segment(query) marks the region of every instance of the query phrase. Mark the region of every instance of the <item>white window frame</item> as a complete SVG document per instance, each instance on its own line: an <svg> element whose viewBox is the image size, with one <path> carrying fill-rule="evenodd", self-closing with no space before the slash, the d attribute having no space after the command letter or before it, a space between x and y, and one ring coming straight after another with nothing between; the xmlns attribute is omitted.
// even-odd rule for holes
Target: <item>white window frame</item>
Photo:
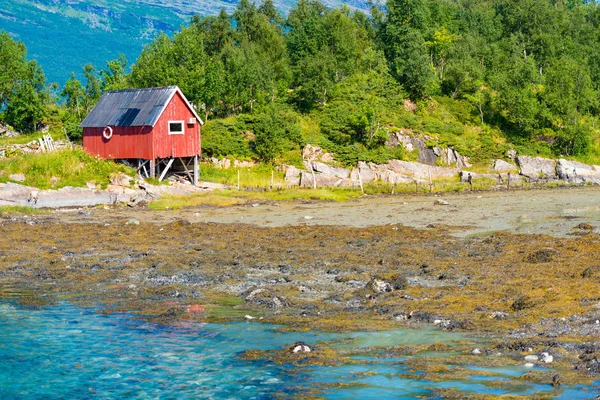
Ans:
<svg viewBox="0 0 600 400"><path fill-rule="evenodd" d="M168 123L168 134L171 135L184 135L185 133L185 121L183 120L169 120ZM174 124L177 123L181 124L182 130L180 131L171 131L171 124Z"/></svg>

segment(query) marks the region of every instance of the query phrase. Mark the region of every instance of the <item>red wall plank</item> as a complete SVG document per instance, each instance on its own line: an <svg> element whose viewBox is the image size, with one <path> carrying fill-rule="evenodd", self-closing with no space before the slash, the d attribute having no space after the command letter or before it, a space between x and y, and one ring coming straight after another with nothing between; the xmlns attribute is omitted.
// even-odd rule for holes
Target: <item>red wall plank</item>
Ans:
<svg viewBox="0 0 600 400"><path fill-rule="evenodd" d="M188 124L189 118L195 118L194 114L189 109L180 95L176 93L171 101L162 114L155 126L153 131L155 154L156 158L181 157L188 157L200 154L200 125L199 121L192 125ZM168 121L179 121L184 120L184 129L185 133L182 135L169 135L168 130Z"/></svg>
<svg viewBox="0 0 600 400"><path fill-rule="evenodd" d="M107 159L125 159L130 158L153 159L151 127L114 127L112 139L106 140L103 136L103 132L104 128L84 128L83 137L83 146L86 151L93 156L97 156Z"/></svg>

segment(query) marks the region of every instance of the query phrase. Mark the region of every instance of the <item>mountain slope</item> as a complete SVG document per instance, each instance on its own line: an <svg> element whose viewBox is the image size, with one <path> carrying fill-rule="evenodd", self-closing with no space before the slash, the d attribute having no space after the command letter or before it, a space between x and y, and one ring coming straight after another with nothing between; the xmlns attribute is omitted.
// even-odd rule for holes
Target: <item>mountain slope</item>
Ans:
<svg viewBox="0 0 600 400"><path fill-rule="evenodd" d="M173 0L164 1L154 0L137 1L93 0L9 0L0 9L0 28L10 33L14 38L24 42L29 51L28 58L35 59L42 65L49 81L64 83L72 70L79 74L84 64L90 62L99 68L103 68L107 61L118 57L119 53L124 53L130 63L134 62L144 45L161 31L170 34L179 28L181 24L187 23L193 14L214 15L223 7L231 11L237 4L237 0L217 0L207 1ZM367 9L367 0L325 0L324 3L332 7L345 3L354 8ZM296 0L275 0L276 6L286 14L295 4Z"/></svg>

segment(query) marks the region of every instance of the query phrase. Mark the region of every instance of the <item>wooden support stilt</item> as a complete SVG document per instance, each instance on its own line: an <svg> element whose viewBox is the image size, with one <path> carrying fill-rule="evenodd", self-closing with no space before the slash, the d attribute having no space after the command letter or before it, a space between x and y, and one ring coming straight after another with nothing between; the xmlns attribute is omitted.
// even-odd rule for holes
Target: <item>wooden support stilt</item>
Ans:
<svg viewBox="0 0 600 400"><path fill-rule="evenodd" d="M161 182L163 180L174 161L174 160L172 157L168 162L166 166L162 172L159 178L159 182Z"/></svg>
<svg viewBox="0 0 600 400"><path fill-rule="evenodd" d="M156 176L156 160L152 159L154 160L150 160L150 178L155 178Z"/></svg>
<svg viewBox="0 0 600 400"><path fill-rule="evenodd" d="M143 161L142 163L142 167L145 175L145 178L149 178L150 176L146 167L146 165L147 161Z"/></svg>
<svg viewBox="0 0 600 400"><path fill-rule="evenodd" d="M197 154L195 157L194 155L194 169L193 167L194 173L194 182L193 182L195 186L198 186L199 176L200 173L199 168L199 162Z"/></svg>
<svg viewBox="0 0 600 400"><path fill-rule="evenodd" d="M184 169L185 174L187 175L191 183L195 182L192 176L189 171L188 167L185 162L184 162L182 158L179 158L179 160Z"/></svg>

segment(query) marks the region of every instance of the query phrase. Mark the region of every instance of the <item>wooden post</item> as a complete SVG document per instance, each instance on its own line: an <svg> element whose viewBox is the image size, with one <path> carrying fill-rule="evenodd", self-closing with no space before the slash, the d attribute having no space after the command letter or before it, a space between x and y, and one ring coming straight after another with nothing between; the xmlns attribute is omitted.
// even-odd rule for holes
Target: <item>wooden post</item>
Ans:
<svg viewBox="0 0 600 400"><path fill-rule="evenodd" d="M272 169L271 174L270 190L272 191L274 186L274 172Z"/></svg>
<svg viewBox="0 0 600 400"><path fill-rule="evenodd" d="M45 146L44 142L42 138L39 138L39 142L40 146L42 152L46 152Z"/></svg>
<svg viewBox="0 0 600 400"><path fill-rule="evenodd" d="M431 172L429 172L429 183L430 193L432 193L433 185L432 179L431 176Z"/></svg>
<svg viewBox="0 0 600 400"><path fill-rule="evenodd" d="M364 190L363 186L362 179L360 172L360 168L359 167L358 172L359 183L361 190L361 191L364 195Z"/></svg>
<svg viewBox="0 0 600 400"><path fill-rule="evenodd" d="M70 149L71 148L73 147L69 137L68 136L67 132L65 127L63 127L63 131L67 140L69 144Z"/></svg>
<svg viewBox="0 0 600 400"><path fill-rule="evenodd" d="M199 172L199 164L198 155L197 155L195 156L194 157L194 165L193 172L194 170L193 176L194 174L194 180L193 184L196 186L198 186L200 170Z"/></svg>
<svg viewBox="0 0 600 400"><path fill-rule="evenodd" d="M313 181L313 189L315 189L317 188L316 179L314 171L314 168L312 162L310 165L311 165L311 170ZM361 186L362 188L362 185Z"/></svg>
<svg viewBox="0 0 600 400"><path fill-rule="evenodd" d="M394 182L392 184L391 195L394 195L395 187L395 179Z"/></svg>
<svg viewBox="0 0 600 400"><path fill-rule="evenodd" d="M238 168L237 175L237 189L239 192L240 188L240 171Z"/></svg>
<svg viewBox="0 0 600 400"><path fill-rule="evenodd" d="M418 183L416 179L415 178L414 184L415 182L415 193L419 192L418 191Z"/></svg>
<svg viewBox="0 0 600 400"><path fill-rule="evenodd" d="M510 188L511 173L509 171L507 179L507 190L511 189Z"/></svg>
<svg viewBox="0 0 600 400"><path fill-rule="evenodd" d="M151 161L150 159L150 178L155 178L156 176L156 160L152 159Z"/></svg>

